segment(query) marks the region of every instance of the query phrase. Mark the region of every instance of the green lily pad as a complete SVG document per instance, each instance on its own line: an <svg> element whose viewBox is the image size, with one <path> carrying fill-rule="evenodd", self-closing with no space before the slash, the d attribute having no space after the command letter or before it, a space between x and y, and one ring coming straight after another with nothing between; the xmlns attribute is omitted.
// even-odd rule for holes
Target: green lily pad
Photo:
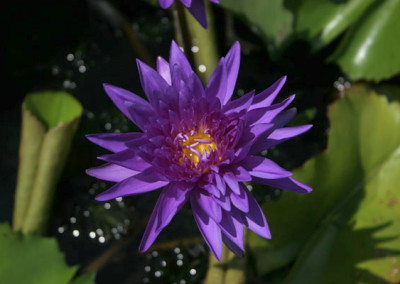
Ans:
<svg viewBox="0 0 400 284"><path fill-rule="evenodd" d="M25 283L40 284L69 283L77 271L77 267L69 267L65 262L63 253L59 251L57 243L55 239L45 238L34 236L22 236L21 234L12 232L10 228L7 224L0 224L0 282L6 284Z"/></svg>
<svg viewBox="0 0 400 284"><path fill-rule="evenodd" d="M295 27L296 33L303 35L307 39L312 41L314 48L319 48L328 44L352 24L357 21L374 0L352 0L344 1L320 0L306 0L300 1L296 0L296 13L296 22Z"/></svg>
<svg viewBox="0 0 400 284"><path fill-rule="evenodd" d="M389 103L386 97L377 94L363 86L355 86L345 92L344 97L330 107L329 114L331 125L327 150L308 161L304 166L294 171L295 178L312 186L314 191L307 196L285 191L279 200L266 202L263 207L272 232L272 241L265 240L255 235L250 235L250 245L256 257L259 273L264 274L288 265L295 261L294 266L285 282L292 283L355 283L369 280L396 283L400 282L400 210L400 192L398 188L400 181L400 104L395 101Z"/></svg>
<svg viewBox="0 0 400 284"><path fill-rule="evenodd" d="M399 34L400 28L400 1L396 0L385 0L383 1L376 1L363 16L346 34L340 45L333 55L331 59L337 62L344 72L346 73L354 80L364 79L376 81L380 81L392 77L400 72L400 38Z"/></svg>
<svg viewBox="0 0 400 284"><path fill-rule="evenodd" d="M222 7L229 9L241 16L252 25L252 29L258 33L265 41L270 51L275 52L283 46L288 38L292 34L293 26L293 14L287 9L283 5L284 0L248 0L244 1L230 0L221 0L220 3Z"/></svg>
<svg viewBox="0 0 400 284"><path fill-rule="evenodd" d="M58 126L61 123L65 122L69 122L78 117L82 114L82 107L78 100L77 101L74 97L67 93L59 91L44 91L46 92L41 92L29 94L26 98L24 102L24 107L31 112L43 123L49 128Z"/></svg>

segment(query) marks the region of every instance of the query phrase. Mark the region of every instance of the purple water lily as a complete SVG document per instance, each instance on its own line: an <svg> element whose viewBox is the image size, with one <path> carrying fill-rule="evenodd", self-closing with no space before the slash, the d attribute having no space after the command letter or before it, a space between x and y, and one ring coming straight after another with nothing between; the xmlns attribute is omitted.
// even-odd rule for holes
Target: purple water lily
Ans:
<svg viewBox="0 0 400 284"><path fill-rule="evenodd" d="M190 202L194 217L201 233L217 259L221 259L222 241L240 257L244 253L243 234L244 226L266 239L271 237L267 222L261 209L243 182L254 182L300 193L310 193L310 187L292 178L292 174L269 159L256 154L309 130L311 126L282 127L295 116L295 109L284 110L294 99L294 94L280 103L272 104L285 82L286 76L280 79L270 87L257 95L252 91L231 102L240 64L240 44L236 42L226 56L221 59L205 89L178 45L172 41L169 63L159 56L157 62L157 71L138 60L141 84L149 101L121 88L104 84L105 90L117 107L144 132L133 133L110 133L87 135L90 141L112 152L98 158L108 163L88 170L88 174L100 179L118 183L96 197L99 202L123 196L139 194L162 188L161 192L149 221L140 245L140 251L144 252L150 247L162 230L185 203Z"/></svg>
<svg viewBox="0 0 400 284"><path fill-rule="evenodd" d="M205 0L180 0L181 2L190 12L204 28L207 28L207 23L205 5ZM172 4L173 4L174 0L159 0L160 6L165 9L169 8ZM219 4L219 0L208 0L214 3Z"/></svg>

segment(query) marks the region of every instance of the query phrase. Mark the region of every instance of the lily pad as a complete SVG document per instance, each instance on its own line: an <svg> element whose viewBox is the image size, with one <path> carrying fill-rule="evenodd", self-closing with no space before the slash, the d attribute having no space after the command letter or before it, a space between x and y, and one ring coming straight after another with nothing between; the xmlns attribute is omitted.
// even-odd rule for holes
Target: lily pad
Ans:
<svg viewBox="0 0 400 284"><path fill-rule="evenodd" d="M365 79L369 80L378 81L392 77L400 72L400 38L399 34L400 28L400 1L396 0L386 0L384 1L376 1L363 16L346 34L340 45L333 55L331 59L337 62L345 73L351 76L353 80Z"/></svg>
<svg viewBox="0 0 400 284"><path fill-rule="evenodd" d="M279 200L266 202L263 207L272 232L272 241L265 240L253 234L250 235L250 245L256 256L259 273L264 274L296 262L286 280L289 283L321 283L322 279L328 283L353 283L371 280L377 280L395 283L400 282L400 210L400 192L398 188L400 181L400 104L395 101L389 103L386 97L379 95L363 86L359 85L347 90L344 97L330 107L329 114L331 125L327 150L308 161L304 166L294 171L295 178L312 186L314 190L309 196L285 192Z"/></svg>
<svg viewBox="0 0 400 284"><path fill-rule="evenodd" d="M16 283L49 284L60 283L70 283L70 282L77 270L77 267L69 267L65 262L63 253L59 251L57 241L53 239L27 235L23 236L19 233L14 233L7 224L0 224L0 275L1 283L9 284Z"/></svg>

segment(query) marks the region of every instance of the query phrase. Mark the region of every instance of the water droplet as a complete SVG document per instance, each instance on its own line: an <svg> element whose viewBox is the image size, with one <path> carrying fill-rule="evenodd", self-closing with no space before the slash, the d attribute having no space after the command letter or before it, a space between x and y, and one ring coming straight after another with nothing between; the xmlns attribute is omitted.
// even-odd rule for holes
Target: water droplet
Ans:
<svg viewBox="0 0 400 284"><path fill-rule="evenodd" d="M194 54L195 53L199 52L199 47L197 46L192 46L191 50Z"/></svg>
<svg viewBox="0 0 400 284"><path fill-rule="evenodd" d="M177 264L178 266L182 266L183 265L183 261L179 259L178 261L177 259Z"/></svg>
<svg viewBox="0 0 400 284"><path fill-rule="evenodd" d="M92 231L92 232L89 233L89 237L92 239L94 239L96 237L96 233Z"/></svg>
<svg viewBox="0 0 400 284"><path fill-rule="evenodd" d="M58 232L61 234L65 232L65 228L61 226L62 227L58 227Z"/></svg>
<svg viewBox="0 0 400 284"><path fill-rule="evenodd" d="M183 254L178 254L177 257L177 259L181 259L179 260L183 259Z"/></svg>
<svg viewBox="0 0 400 284"><path fill-rule="evenodd" d="M196 269L190 269L189 273L191 273L189 274L193 276L196 275L197 272Z"/></svg>
<svg viewBox="0 0 400 284"><path fill-rule="evenodd" d="M154 276L155 274L155 277L159 278L162 274L162 272L158 270L159 271L155 271Z"/></svg>
<svg viewBox="0 0 400 284"><path fill-rule="evenodd" d="M85 73L86 71L87 70L85 65L81 65L81 67L80 65L78 69L80 73Z"/></svg>
<svg viewBox="0 0 400 284"><path fill-rule="evenodd" d="M68 55L67 53L66 59L69 61L73 61L75 58L74 54L70 53Z"/></svg>
<svg viewBox="0 0 400 284"><path fill-rule="evenodd" d="M158 256L158 252L157 251L153 251L152 254L153 257L157 257Z"/></svg>
<svg viewBox="0 0 400 284"><path fill-rule="evenodd" d="M180 248L176 247L175 249L174 247L174 252L175 254L179 254L180 252Z"/></svg>
<svg viewBox="0 0 400 284"><path fill-rule="evenodd" d="M104 204L104 208L107 210L109 210L111 208L111 204L107 202L107 203Z"/></svg>
<svg viewBox="0 0 400 284"><path fill-rule="evenodd" d="M73 231L72 233L74 237L78 237L80 234L79 230L73 230Z"/></svg>
<svg viewBox="0 0 400 284"><path fill-rule="evenodd" d="M206 66L204 65L199 65L198 70L203 73L206 72Z"/></svg>
<svg viewBox="0 0 400 284"><path fill-rule="evenodd" d="M76 217L71 217L70 219L70 223L75 224L76 222Z"/></svg>
<svg viewBox="0 0 400 284"><path fill-rule="evenodd" d="M145 266L144 269L146 272L150 272L151 271L151 267L149 266Z"/></svg>
<svg viewBox="0 0 400 284"><path fill-rule="evenodd" d="M105 237L104 236L100 236L98 240L99 240L100 243L104 243L105 241Z"/></svg>

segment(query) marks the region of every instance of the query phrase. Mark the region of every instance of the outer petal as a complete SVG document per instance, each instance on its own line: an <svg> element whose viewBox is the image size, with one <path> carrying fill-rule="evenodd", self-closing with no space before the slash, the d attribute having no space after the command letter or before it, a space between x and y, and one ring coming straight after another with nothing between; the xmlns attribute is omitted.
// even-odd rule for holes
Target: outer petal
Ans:
<svg viewBox="0 0 400 284"><path fill-rule="evenodd" d="M214 199L210 196L200 191L200 189L196 189L195 195L197 200L198 205L202 208L204 212L211 217L214 221L218 223L221 221L222 217L222 212L221 208Z"/></svg>
<svg viewBox="0 0 400 284"><path fill-rule="evenodd" d="M241 211L245 213L249 212L249 203L247 195L245 191L245 186L242 184L241 183L239 188L240 194L231 193L230 196L231 201L234 206Z"/></svg>
<svg viewBox="0 0 400 284"><path fill-rule="evenodd" d="M171 6L174 1L175 0L159 0L160 5L163 9L167 9Z"/></svg>
<svg viewBox="0 0 400 284"><path fill-rule="evenodd" d="M210 100L216 97L220 100L220 101L222 105L226 95L227 89L227 72L226 68L225 59L221 58L220 62L211 76L209 80L205 91L207 99Z"/></svg>
<svg viewBox="0 0 400 284"><path fill-rule="evenodd" d="M215 256L220 262L222 253L222 240L221 231L219 227L216 222L211 219L201 208L198 203L193 193L190 198L193 214L199 229L205 240L208 245Z"/></svg>
<svg viewBox="0 0 400 284"><path fill-rule="evenodd" d="M155 100L154 97L154 92L165 93L167 92L168 88L171 88L170 87L166 81L162 78L160 74L156 72L156 71L146 64L139 60L137 60L138 69L139 69L140 80L144 91L151 104L153 104Z"/></svg>
<svg viewBox="0 0 400 284"><path fill-rule="evenodd" d="M279 179L288 177L292 176L292 173L282 168L277 164L271 160L263 157L255 156L248 156L239 163L253 176L267 179Z"/></svg>
<svg viewBox="0 0 400 284"><path fill-rule="evenodd" d="M262 123L268 123L272 122L275 117L280 113L294 100L295 96L296 95L291 95L291 96L287 98L283 101L281 103L275 104L271 106L263 108L259 108L251 111L248 114L248 124L251 125Z"/></svg>
<svg viewBox="0 0 400 284"><path fill-rule="evenodd" d="M249 212L245 213L241 213L242 217L244 223L250 230L264 238L269 239L271 238L270 230L269 229L266 219L262 210L255 199L248 190L245 187L243 188L247 196L249 203Z"/></svg>
<svg viewBox="0 0 400 284"><path fill-rule="evenodd" d="M164 80L170 85L171 85L171 76L169 63L163 58L159 56L158 58L157 56L157 71Z"/></svg>
<svg viewBox="0 0 400 284"><path fill-rule="evenodd" d="M286 76L284 76L277 81L271 86L259 94L255 96L252 106L251 105L250 110L253 109L270 106L274 100L285 83L286 81Z"/></svg>
<svg viewBox="0 0 400 284"><path fill-rule="evenodd" d="M173 217L181 208L185 204L187 200L188 192L192 189L193 185L184 183L185 184L175 183L171 184L163 190L158 200L148 223L140 245L139 247L139 251L142 252L146 251L153 243L161 231L169 224Z"/></svg>
<svg viewBox="0 0 400 284"><path fill-rule="evenodd" d="M104 201L112 199L123 196L140 194L143 193L155 190L170 183L167 181L161 180L153 175L149 174L149 171L145 171L147 172L140 173L136 175L122 181L113 186L104 192L96 196L96 201Z"/></svg>
<svg viewBox="0 0 400 284"><path fill-rule="evenodd" d="M292 191L298 193L309 193L313 190L312 189L311 187L303 183L302 183L291 177L287 177L289 178L276 179L270 180L272 179L253 178L253 182L267 185L285 190Z"/></svg>
<svg viewBox="0 0 400 284"><path fill-rule="evenodd" d="M191 66L189 62L183 52L180 48L175 41L172 41L170 51L170 55L169 62L171 71L172 70L175 64L181 67L186 75L189 76L193 71Z"/></svg>
<svg viewBox="0 0 400 284"><path fill-rule="evenodd" d="M239 249L243 251L244 249L244 243L243 236L244 230L242 221L242 217L241 217L239 212L234 208L229 212L223 211L222 218L221 222L218 224L222 231Z"/></svg>
<svg viewBox="0 0 400 284"><path fill-rule="evenodd" d="M268 149L285 141L301 134L308 131L312 126L313 125L300 125L302 126L290 127L280 128L273 131L269 136L264 146Z"/></svg>
<svg viewBox="0 0 400 284"><path fill-rule="evenodd" d="M151 107L149 103L147 101L140 97L128 91L118 87L107 84L103 84L103 86L106 92L114 103L120 110L126 116L136 124L135 120L132 116L127 107L126 102L130 102L132 104L140 106L144 109L149 113L152 113Z"/></svg>
<svg viewBox="0 0 400 284"><path fill-rule="evenodd" d="M192 4L189 9L190 12L204 28L207 28L208 27L207 23L205 5L204 0L192 0Z"/></svg>
<svg viewBox="0 0 400 284"><path fill-rule="evenodd" d="M152 166L137 155L132 151L132 150L128 149L117 153L104 155L97 158L99 159L107 162L116 164L123 167L138 171L143 171Z"/></svg>
<svg viewBox="0 0 400 284"><path fill-rule="evenodd" d="M225 58L226 65L227 71L227 87L226 94L222 101L221 100L222 105L224 105L229 101L232 96L236 83L240 65L240 44L237 40L231 48L227 54Z"/></svg>
<svg viewBox="0 0 400 284"><path fill-rule="evenodd" d="M226 115L230 113L237 113L243 110L247 111L249 107L250 107L254 97L255 91L253 90L240 98L233 101L229 102L223 107L223 111Z"/></svg>
<svg viewBox="0 0 400 284"><path fill-rule="evenodd" d="M192 0L180 0L185 7L189 8L191 6Z"/></svg>
<svg viewBox="0 0 400 284"><path fill-rule="evenodd" d="M86 170L86 173L91 176L95 177L99 179L114 182L119 182L126 179L139 173L140 172L136 171L110 163L108 163L103 165Z"/></svg>
<svg viewBox="0 0 400 284"><path fill-rule="evenodd" d="M130 141L134 139L140 138L143 134L144 133L104 133L100 134L92 134L86 135L86 138L93 143L113 152L117 152L122 151L127 149L127 147L125 143Z"/></svg>

